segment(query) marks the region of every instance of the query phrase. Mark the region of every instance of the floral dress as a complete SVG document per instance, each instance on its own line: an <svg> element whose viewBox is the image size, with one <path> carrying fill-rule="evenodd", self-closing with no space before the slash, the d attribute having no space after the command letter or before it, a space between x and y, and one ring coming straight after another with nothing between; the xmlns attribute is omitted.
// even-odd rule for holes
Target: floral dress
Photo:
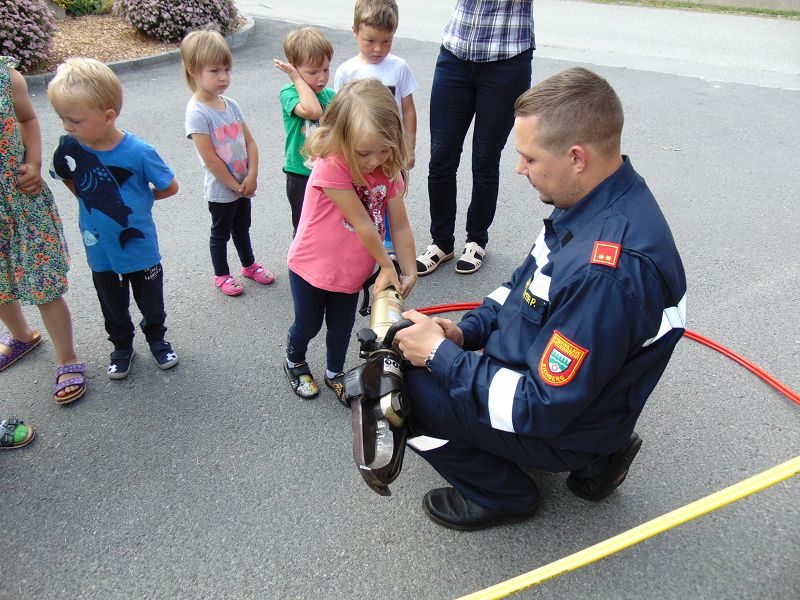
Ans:
<svg viewBox="0 0 800 600"><path fill-rule="evenodd" d="M24 148L13 107L11 81L8 67L13 66L11 59L0 57L0 121L2 128L0 135L0 303L5 304L18 300L28 304L42 304L58 299L67 289L67 273L70 261L59 215L51 192L45 183L39 195L28 195L21 191L16 184L17 170L24 161Z"/></svg>

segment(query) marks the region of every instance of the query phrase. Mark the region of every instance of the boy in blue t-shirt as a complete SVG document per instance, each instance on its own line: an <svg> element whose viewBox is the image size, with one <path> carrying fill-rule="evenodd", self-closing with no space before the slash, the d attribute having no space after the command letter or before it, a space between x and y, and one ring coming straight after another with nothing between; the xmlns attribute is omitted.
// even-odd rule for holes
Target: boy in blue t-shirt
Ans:
<svg viewBox="0 0 800 600"><path fill-rule="evenodd" d="M152 209L154 201L172 196L178 192L178 184L171 169L166 165L153 147L131 133L117 128L115 123L122 107L122 89L119 80L110 68L94 59L72 58L59 66L55 77L48 86L48 97L68 134L61 137L53 158L51 174L61 179L79 200L79 224L94 284L101 306L109 339L114 344L107 375L112 379L122 379L128 375L134 355L133 343L134 328L129 311L130 300L129 287L142 314L141 327L159 368L168 369L176 365L178 359L169 342L164 340L166 316L163 299L163 273Z"/></svg>
<svg viewBox="0 0 800 600"><path fill-rule="evenodd" d="M292 222L295 234L300 218L306 186L311 170L311 164L299 153L306 139L317 126L324 110L336 92L326 87L330 74L330 65L333 55L333 47L321 31L312 27L306 27L288 34L283 47L288 63L273 59L277 68L288 75L292 81L281 89L280 98L286 135L285 150L285 164L283 170L286 174L286 189L292 213Z"/></svg>

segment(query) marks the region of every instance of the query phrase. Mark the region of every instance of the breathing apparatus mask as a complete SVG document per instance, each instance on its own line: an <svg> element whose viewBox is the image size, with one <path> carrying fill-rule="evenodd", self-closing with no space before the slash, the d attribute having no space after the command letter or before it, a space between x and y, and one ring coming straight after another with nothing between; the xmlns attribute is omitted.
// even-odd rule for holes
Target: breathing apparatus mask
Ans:
<svg viewBox="0 0 800 600"><path fill-rule="evenodd" d="M370 327L361 329L356 335L361 347L359 355L366 362L346 372L344 384L346 400L351 407L353 436L353 455L359 472L369 487L378 494L385 496L392 495L388 485L394 481L401 471L407 436L407 427L405 420L410 410L408 401L403 394L403 360L399 349L394 343L394 336L399 330L412 325L411 321L402 318L403 298L393 286L374 295L372 306L367 306L369 281L365 286L365 300L360 312L363 316L370 315Z"/></svg>

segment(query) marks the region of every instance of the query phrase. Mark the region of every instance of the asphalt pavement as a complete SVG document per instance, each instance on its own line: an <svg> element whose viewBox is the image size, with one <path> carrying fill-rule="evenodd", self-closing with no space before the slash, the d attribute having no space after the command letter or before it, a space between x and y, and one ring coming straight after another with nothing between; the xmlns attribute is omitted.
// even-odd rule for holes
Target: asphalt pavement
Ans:
<svg viewBox="0 0 800 600"><path fill-rule="evenodd" d="M139 333L133 371L125 381L108 381L104 368L110 351L77 227L77 204L60 183L52 182L74 260L68 299L73 312L77 348L88 366L89 392L69 408L52 402L53 352L50 341L0 376L0 411L32 421L38 436L28 448L0 454L0 503L7 537L0 551L0 598L455 598L568 555L798 455L800 436L800 408L730 361L690 340L683 340L638 423L644 445L625 484L606 501L592 505L570 494L561 475L541 473L542 506L537 517L526 523L473 533L450 532L426 520L421 509L421 495L444 482L410 451L391 498L378 497L364 485L352 462L349 415L326 388L316 401L303 402L293 395L279 365L292 312L285 258L292 232L281 170L283 136L277 92L286 80L270 59L282 56L282 40L294 24L256 17L255 35L237 51L230 95L239 101L261 151L259 187L251 232L257 259L275 271L279 280L267 288L244 279L245 295L229 299L214 289L208 250L209 217L202 196L202 176L192 145L183 135L183 112L189 95L176 62L123 73L125 103L119 123L153 143L176 172L182 191L155 206L163 257L168 335L182 361L174 370L159 372ZM800 94L794 85L761 85L595 62L584 62L614 84L627 112L623 148L658 197L684 259L689 286L689 327L744 354L795 390L800 389L800 263L798 259ZM794 598L800 586L800 482L795 478L598 562L519 594L519 598ZM408 306L479 300L509 275L527 253L547 212L524 179L514 174L513 142L509 142L502 159L500 200L484 267L472 276L459 276L448 265L418 283ZM408 207L419 249L429 243L425 169L429 146L427 106L438 44L402 27L393 50L409 61L420 85L415 97L419 115L417 167L411 174ZM40 85L32 88L34 106L41 122L45 157L51 156L62 128ZM574 57L534 56L535 82L574 64ZM356 52L351 32L325 28L336 49L334 67ZM312 345L308 362L321 379L324 366L322 335ZM460 198L467 198L470 180L468 143L459 176ZM441 3L431 3L431 12L415 15L442 26ZM324 18L350 20L337 1ZM25 308L32 323L42 326L36 309ZM354 342L348 364L359 363ZM465 202L456 229L463 232Z"/></svg>

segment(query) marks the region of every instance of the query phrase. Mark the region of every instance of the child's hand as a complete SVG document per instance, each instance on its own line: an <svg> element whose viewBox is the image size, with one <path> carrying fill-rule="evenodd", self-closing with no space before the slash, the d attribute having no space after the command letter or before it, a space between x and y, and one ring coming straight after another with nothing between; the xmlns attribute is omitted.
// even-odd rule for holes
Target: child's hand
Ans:
<svg viewBox="0 0 800 600"><path fill-rule="evenodd" d="M416 272L412 274L402 274L400 277L400 287L399 291L404 299L407 298L417 281L418 276Z"/></svg>
<svg viewBox="0 0 800 600"><path fill-rule="evenodd" d="M251 173L246 176L242 182L237 192L243 196L249 197L253 195L256 191L257 187L257 175Z"/></svg>
<svg viewBox="0 0 800 600"><path fill-rule="evenodd" d="M294 82L300 75L296 68L292 65L288 63L284 63L277 59L273 59L276 67L281 71L288 75L290 79Z"/></svg>
<svg viewBox="0 0 800 600"><path fill-rule="evenodd" d="M374 293L377 293L391 286L395 288L396 290L401 291L401 284L393 265L390 267L381 267L374 285Z"/></svg>
<svg viewBox="0 0 800 600"><path fill-rule="evenodd" d="M17 185L25 194L34 195L42 191L43 181L40 174L40 166L33 163L23 163L18 170Z"/></svg>

